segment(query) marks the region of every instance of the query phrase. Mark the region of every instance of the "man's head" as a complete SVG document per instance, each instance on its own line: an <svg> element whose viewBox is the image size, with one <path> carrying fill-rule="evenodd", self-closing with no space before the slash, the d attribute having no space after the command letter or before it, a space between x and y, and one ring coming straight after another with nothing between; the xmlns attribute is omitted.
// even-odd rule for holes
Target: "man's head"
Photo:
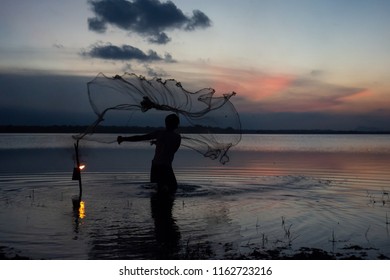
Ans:
<svg viewBox="0 0 390 280"><path fill-rule="evenodd" d="M165 119L165 123L167 131L168 130L173 130L177 129L180 123L180 121L179 117L175 114L169 114Z"/></svg>

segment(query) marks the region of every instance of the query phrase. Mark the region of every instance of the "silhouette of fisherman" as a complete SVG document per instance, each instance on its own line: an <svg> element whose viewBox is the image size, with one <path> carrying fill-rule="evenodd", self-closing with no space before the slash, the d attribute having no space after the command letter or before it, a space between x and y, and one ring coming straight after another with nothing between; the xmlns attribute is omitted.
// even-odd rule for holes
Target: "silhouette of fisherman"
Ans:
<svg viewBox="0 0 390 280"><path fill-rule="evenodd" d="M174 202L174 198L177 188L177 181L172 166L173 159L176 152L180 146L181 142L181 135L175 131L178 127L180 122L179 117L175 114L170 114L165 119L165 123L166 129L152 132L148 134L132 136L128 137L118 136L117 140L118 144L125 142L133 142L151 140L151 143L156 145L154 157L152 163L150 175L150 179L152 183L157 183L157 192L151 195L151 206L152 218L154 219L156 239L159 245L156 248L156 256L160 259L174 259L179 247L180 232L172 215L172 209Z"/></svg>
<svg viewBox="0 0 390 280"><path fill-rule="evenodd" d="M125 142L136 142L140 141L151 140L151 143L156 145L154 157L152 163L150 175L150 179L152 183L157 183L157 191L161 194L174 195L177 189L177 183L175 175L172 168L172 163L175 153L179 149L181 142L181 138L180 134L176 132L180 122L179 117L175 114L170 114L165 119L165 123L166 129L155 131L151 133L142 135L137 135L128 137L118 136L117 140L118 144Z"/></svg>

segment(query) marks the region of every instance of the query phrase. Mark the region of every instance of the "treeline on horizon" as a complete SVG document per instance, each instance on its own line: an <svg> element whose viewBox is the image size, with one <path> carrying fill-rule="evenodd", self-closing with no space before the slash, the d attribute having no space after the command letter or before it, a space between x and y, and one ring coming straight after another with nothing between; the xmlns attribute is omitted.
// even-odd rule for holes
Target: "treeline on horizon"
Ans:
<svg viewBox="0 0 390 280"><path fill-rule="evenodd" d="M390 131L372 130L339 130L309 129L305 130L297 129L277 129L273 130L249 129L243 129L239 131L232 128L220 128L214 127L192 126L190 127L180 127L179 132L182 133L204 133L235 134L239 133L246 134L390 134ZM13 125L4 125L0 127L0 133L72 133L76 134L85 132L89 126L77 125L63 125L41 126ZM152 127L148 126L144 127L138 126L99 126L95 128L94 133L130 133L128 134L146 133L160 129L165 129L162 127Z"/></svg>

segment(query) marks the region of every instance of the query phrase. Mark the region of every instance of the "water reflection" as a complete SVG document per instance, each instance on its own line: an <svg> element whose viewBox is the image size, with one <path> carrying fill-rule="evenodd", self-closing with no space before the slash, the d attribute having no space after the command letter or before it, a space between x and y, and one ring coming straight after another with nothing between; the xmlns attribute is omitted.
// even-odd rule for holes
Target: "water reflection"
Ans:
<svg viewBox="0 0 390 280"><path fill-rule="evenodd" d="M380 144L376 139L380 136L359 136L359 143L366 139L373 148L360 148L332 135L337 150L325 147L327 136L310 137L311 142L302 136L272 136L253 136L253 145L232 150L230 163L222 166L195 156L184 148L176 158L178 178L186 185L181 185L175 201L168 202L152 198L152 189L144 184L149 175L145 171L149 164L148 160L144 167L139 160L148 148L131 148L134 156L129 158L128 154L119 149L92 148L88 151L89 173L85 173L85 197L86 217L82 218L79 206L72 212L69 197L75 192L74 186L70 182L68 166L72 154L71 143L54 149L35 149L26 141L26 149L4 149L0 151L0 158L5 164L0 164L0 238L5 246L17 248L24 255L38 259L80 258L99 259L140 259L173 258L226 258L225 244L234 245L228 253L249 253L256 245L271 249L286 239L285 232L292 223L291 233L294 248L313 247L344 254L345 242L330 242L348 240L347 245L360 245L364 248L378 248L369 252L368 259L376 258L379 253L390 254L390 202L389 198L390 166L390 136L381 136ZM274 146L276 140L283 142L287 150L275 151ZM281 216L286 217L286 229L281 227ZM45 165L37 164L37 158L43 158ZM17 143L16 136L12 136L12 142ZM54 144L56 139L50 136Z"/></svg>
<svg viewBox="0 0 390 280"><path fill-rule="evenodd" d="M151 211L154 222L157 245L156 257L159 259L170 259L174 258L177 254L179 250L180 232L175 220L172 215L172 210L174 203L175 198L172 195L159 193L153 193L151 197Z"/></svg>
<svg viewBox="0 0 390 280"><path fill-rule="evenodd" d="M80 201L80 205L78 213L79 215L77 216L81 219L85 218L86 214L85 216L85 203L84 201Z"/></svg>
<svg viewBox="0 0 390 280"><path fill-rule="evenodd" d="M381 180L390 180L390 174L388 171L390 164L390 158L388 154L374 153L360 153L306 152L287 152L283 153L275 152L264 152L260 153L242 152L234 155L236 160L230 164L228 168L230 173L239 178L247 178L251 179L253 175L272 176L299 175L307 175L320 177L339 178L351 179L357 176L366 180L370 180L377 181L379 176Z"/></svg>
<svg viewBox="0 0 390 280"><path fill-rule="evenodd" d="M73 206L73 213L74 223L73 221L74 229L74 233L78 234L79 232L79 227L80 227L82 223L82 219L84 219L86 215L85 208L85 202L81 200L77 199L76 200L73 196L72 200ZM76 239L77 239L77 235L73 238Z"/></svg>
<svg viewBox="0 0 390 280"><path fill-rule="evenodd" d="M102 208L99 203L93 205L90 214L88 214L88 222L82 230L89 235L88 239L91 239L88 255L88 259L177 259L180 253L180 246L181 234L172 213L175 197L156 193L152 190L149 191L146 197L138 197L136 202L135 202L123 212L119 211L118 206L124 201L120 199L111 201L110 205ZM81 232L82 218L82 210L75 217L75 230L79 236L84 234Z"/></svg>

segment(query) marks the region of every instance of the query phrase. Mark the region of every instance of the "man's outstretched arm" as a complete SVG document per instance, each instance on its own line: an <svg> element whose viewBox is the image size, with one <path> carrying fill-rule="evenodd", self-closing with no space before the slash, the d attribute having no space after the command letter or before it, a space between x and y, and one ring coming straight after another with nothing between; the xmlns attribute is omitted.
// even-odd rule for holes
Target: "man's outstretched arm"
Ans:
<svg viewBox="0 0 390 280"><path fill-rule="evenodd" d="M118 136L117 139L118 144L120 144L123 142L134 142L150 140L155 139L155 134L153 133L149 133L151 134L140 135L130 136L128 137Z"/></svg>

